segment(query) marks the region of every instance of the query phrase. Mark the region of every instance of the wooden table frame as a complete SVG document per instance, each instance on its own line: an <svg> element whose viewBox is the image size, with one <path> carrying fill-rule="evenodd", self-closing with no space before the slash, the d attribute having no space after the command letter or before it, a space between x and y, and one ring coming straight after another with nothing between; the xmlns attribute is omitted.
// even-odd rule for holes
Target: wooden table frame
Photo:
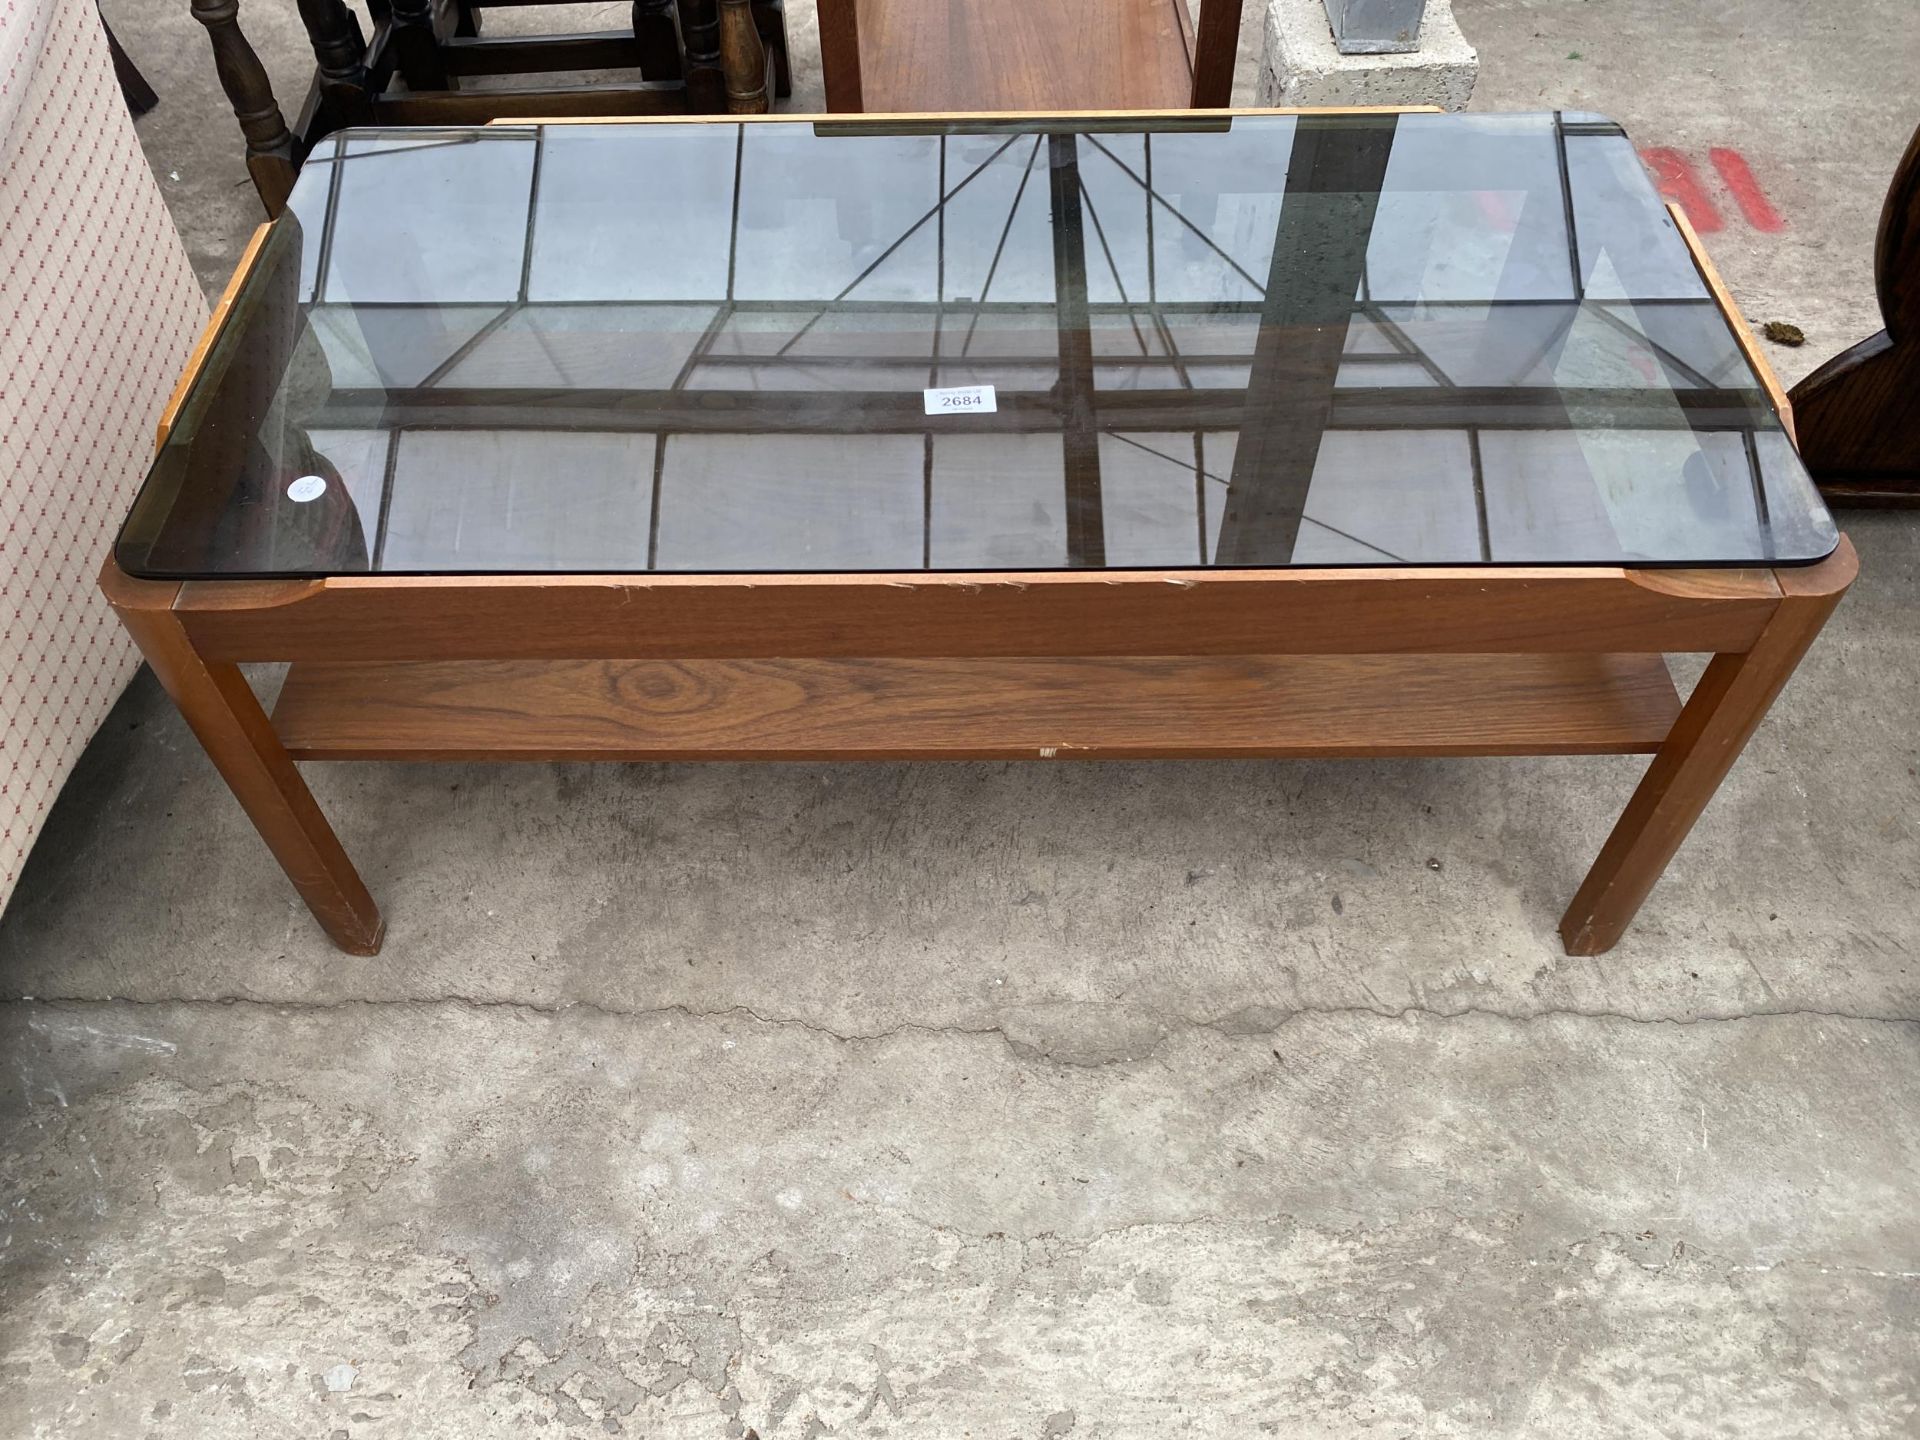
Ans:
<svg viewBox="0 0 1920 1440"><path fill-rule="evenodd" d="M301 777L296 760L1086 759L1652 753L1653 761L1559 925L1569 955L1600 954L1618 940L1858 572L1845 537L1820 564L1771 570L1508 567L757 575L346 576L319 580L154 581L127 577L109 557L101 588L313 914L341 950L371 956L382 946L384 919ZM1682 234L1791 433L1787 401L1696 238L1676 210ZM163 439L258 250L265 226L234 275L160 427ZM270 660L293 663L271 720L237 666ZM1661 657L1671 652L1714 657L1683 707Z"/></svg>

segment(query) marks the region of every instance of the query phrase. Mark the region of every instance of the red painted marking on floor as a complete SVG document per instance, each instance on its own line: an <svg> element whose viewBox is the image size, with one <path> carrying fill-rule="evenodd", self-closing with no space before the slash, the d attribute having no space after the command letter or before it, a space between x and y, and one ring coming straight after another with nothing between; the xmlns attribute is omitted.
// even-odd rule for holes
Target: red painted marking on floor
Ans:
<svg viewBox="0 0 1920 1440"><path fill-rule="evenodd" d="M1786 228L1786 221L1771 204L1745 157L1738 150L1727 147L1715 147L1708 150L1709 159L1750 224L1757 230L1767 233L1776 233Z"/></svg>
<svg viewBox="0 0 1920 1440"><path fill-rule="evenodd" d="M1678 151L1667 147L1651 147L1640 150L1641 157L1654 177L1658 191L1666 199L1680 205L1695 230L1703 234L1719 231L1723 224L1720 214L1698 178L1689 160Z"/></svg>

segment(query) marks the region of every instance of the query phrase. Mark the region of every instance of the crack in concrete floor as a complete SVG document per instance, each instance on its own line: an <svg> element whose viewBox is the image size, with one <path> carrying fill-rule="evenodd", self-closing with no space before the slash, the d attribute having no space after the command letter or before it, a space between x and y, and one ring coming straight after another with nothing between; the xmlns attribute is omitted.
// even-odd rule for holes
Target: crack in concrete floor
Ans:
<svg viewBox="0 0 1920 1440"><path fill-rule="evenodd" d="M550 1016L580 1013L630 1021L674 1017L697 1021L744 1019L763 1026L797 1028L842 1043L876 1043L907 1035L999 1037L1021 1058L1058 1059L1045 1049L1010 1034L1005 1022L979 1025L906 1021L876 1030L844 1030L798 1015L777 1015L743 1004L703 1009L680 1003L625 1008L582 999L550 1004L526 1000L449 995L398 998L284 999L247 995L192 997L146 997L34 995L0 999L0 1005L214 1008L243 1006L287 1014L450 1007L479 1011L503 1010ZM1920 1026L1920 1016L1806 1007L1704 1013L1688 1016L1651 1016L1594 1008L1550 1007L1534 1010L1506 1010L1482 1006L1441 1009L1419 1006L1388 1008L1348 1005L1308 1005L1288 1007L1255 1007L1218 1016L1153 1016L1162 1031L1154 1046L1179 1029L1205 1029L1240 1039L1277 1035L1295 1023L1313 1017L1350 1017L1397 1021L1411 1018L1528 1024L1565 1019L1637 1025L1687 1027L1791 1019L1816 1019L1899 1026ZM1150 1058L1150 1051L1101 1063Z"/></svg>

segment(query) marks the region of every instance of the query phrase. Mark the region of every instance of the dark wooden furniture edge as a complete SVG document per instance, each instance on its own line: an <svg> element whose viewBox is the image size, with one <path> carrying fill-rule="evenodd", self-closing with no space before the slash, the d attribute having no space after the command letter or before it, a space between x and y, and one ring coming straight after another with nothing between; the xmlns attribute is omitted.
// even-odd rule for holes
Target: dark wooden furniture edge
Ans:
<svg viewBox="0 0 1920 1440"><path fill-rule="evenodd" d="M1920 506L1920 128L1916 128L1895 170L1880 216L1874 255L1875 287L1884 328L1827 361L1793 388L1793 397L1802 417L1802 453L1811 474L1832 505Z"/></svg>
<svg viewBox="0 0 1920 1440"><path fill-rule="evenodd" d="M155 108L159 102L159 97L117 38L103 11L99 11L101 27L108 47L110 60L125 101L132 116L137 119Z"/></svg>
<svg viewBox="0 0 1920 1440"><path fill-rule="evenodd" d="M454 125L522 115L616 116L637 112L684 118L688 113L763 112L790 89L783 8L772 0L633 0L631 32L480 38L479 14L486 7L546 4L550 0L377 0L370 9L371 38L344 0L298 0L316 68L290 127L261 60L240 27L240 0L189 0L194 17L205 27L219 82L245 139L247 167L268 216L280 214L307 154L339 128L367 124ZM640 80L621 84L548 84L537 88L459 89L462 76L555 74L607 68L638 68Z"/></svg>
<svg viewBox="0 0 1920 1440"><path fill-rule="evenodd" d="M1920 471L1916 471L1910 482L1898 476L1874 475L1850 475L1830 472L1817 477L1818 487L1829 506L1836 508L1920 509Z"/></svg>
<svg viewBox="0 0 1920 1440"><path fill-rule="evenodd" d="M1190 57L1193 78L1191 105L1197 109L1227 108L1230 104L1243 7L1242 0L1203 0L1197 35L1192 35ZM1179 16L1186 18L1185 0L1176 0Z"/></svg>

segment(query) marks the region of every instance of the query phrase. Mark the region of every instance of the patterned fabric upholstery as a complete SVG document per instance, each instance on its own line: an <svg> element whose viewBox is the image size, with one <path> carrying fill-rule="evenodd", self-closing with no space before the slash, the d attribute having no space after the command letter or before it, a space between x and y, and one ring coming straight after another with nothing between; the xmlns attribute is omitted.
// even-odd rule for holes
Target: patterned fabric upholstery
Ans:
<svg viewBox="0 0 1920 1440"><path fill-rule="evenodd" d="M96 589L98 568L151 458L155 423L206 318L206 303L142 153L115 79L94 0L0 0L0 747L0 908L6 904L23 861L62 782L137 666L137 654Z"/></svg>

